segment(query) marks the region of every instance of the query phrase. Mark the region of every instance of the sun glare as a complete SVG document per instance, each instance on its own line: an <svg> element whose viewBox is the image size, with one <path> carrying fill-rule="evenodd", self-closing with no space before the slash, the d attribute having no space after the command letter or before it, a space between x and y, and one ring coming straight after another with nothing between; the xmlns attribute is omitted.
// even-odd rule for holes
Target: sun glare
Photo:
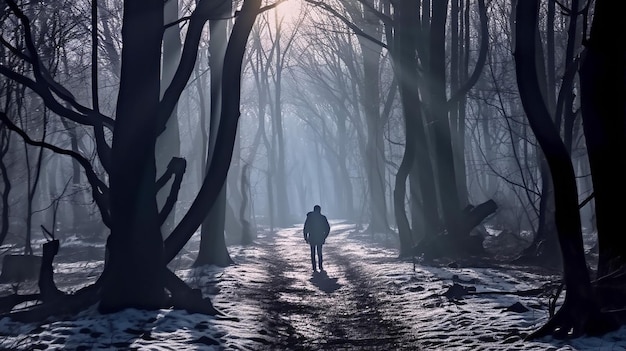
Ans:
<svg viewBox="0 0 626 351"><path fill-rule="evenodd" d="M283 18L286 22L290 22L294 21L302 15L301 13L303 5L301 0L283 0L275 9L278 16Z"/></svg>

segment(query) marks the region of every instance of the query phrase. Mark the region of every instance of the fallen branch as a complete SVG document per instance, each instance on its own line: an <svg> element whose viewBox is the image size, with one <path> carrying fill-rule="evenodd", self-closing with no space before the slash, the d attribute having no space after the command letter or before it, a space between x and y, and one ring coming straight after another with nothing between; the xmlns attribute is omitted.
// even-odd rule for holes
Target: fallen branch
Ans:
<svg viewBox="0 0 626 351"><path fill-rule="evenodd" d="M6 296L0 297L0 316L5 314L9 312L16 306L23 303L31 301L36 301L40 299L40 294L31 294L21 295L16 293Z"/></svg>
<svg viewBox="0 0 626 351"><path fill-rule="evenodd" d="M451 299L458 299L467 295L504 295L529 296L538 296L548 294L562 286L562 283L548 283L539 288L528 289L516 291L476 291L476 287L472 286L467 286L456 283L453 283L444 294L442 295Z"/></svg>

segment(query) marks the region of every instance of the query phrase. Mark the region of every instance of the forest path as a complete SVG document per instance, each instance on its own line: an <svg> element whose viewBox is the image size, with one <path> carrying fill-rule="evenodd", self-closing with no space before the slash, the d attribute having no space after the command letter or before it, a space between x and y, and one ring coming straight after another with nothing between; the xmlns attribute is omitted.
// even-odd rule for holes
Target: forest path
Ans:
<svg viewBox="0 0 626 351"><path fill-rule="evenodd" d="M398 315L386 312L381 301L377 296L388 293L388 278L369 275L365 266L375 264L377 260L397 261L395 257L363 256L362 249L368 249L348 239L350 232L354 230L354 225L333 224L331 233L324 248L324 272L313 272L311 267L309 246L303 239L301 227L287 228L257 239L255 245L259 255L255 260L268 275L252 284L238 286L236 297L256 304L263 310L261 322L265 329L258 332L263 337L256 337L257 346L271 350L285 349L290 350L419 350L416 338L411 332L410 326L405 325Z"/></svg>

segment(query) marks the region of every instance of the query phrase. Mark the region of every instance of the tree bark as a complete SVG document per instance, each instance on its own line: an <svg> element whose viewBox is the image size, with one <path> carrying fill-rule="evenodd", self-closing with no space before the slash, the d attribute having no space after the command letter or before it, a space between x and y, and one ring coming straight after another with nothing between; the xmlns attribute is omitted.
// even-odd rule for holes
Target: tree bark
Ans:
<svg viewBox="0 0 626 351"><path fill-rule="evenodd" d="M161 2L148 3L138 0L126 0L124 6L122 37L123 42L121 76L116 115L116 128L113 138L110 183L111 233L106 244L109 254L103 277L103 283L99 311L104 312L114 312L129 307L152 309L163 307L165 300L163 269L163 244L158 218L156 179L155 148L157 133L155 120L158 113L160 94L161 49L163 32L164 8Z"/></svg>
<svg viewBox="0 0 626 351"><path fill-rule="evenodd" d="M600 277L620 268L626 263L626 238L623 234L623 219L626 212L626 181L626 138L624 125L626 120L626 65L626 51L623 46L615 44L626 41L626 29L615 4L604 0L598 0L596 4L590 37L586 44L587 50L580 69L581 89L581 104L584 130L595 197L596 219L598 234L599 251L598 276Z"/></svg>
<svg viewBox="0 0 626 351"><path fill-rule="evenodd" d="M403 157L395 179L395 185L393 197L394 211L400 242L400 257L411 255L414 236L406 214L405 204L407 179L410 173L416 158L416 138L425 138L422 122L421 105L418 88L418 76L416 56L416 44L418 29L417 21L412 17L418 14L417 2L413 1L398 2L394 7L395 12L395 33L391 52L394 63L394 73L398 82L398 87L402 104L405 127L405 148ZM430 163L427 159L424 164L419 164L415 167L430 169ZM417 224L413 223L413 231Z"/></svg>
<svg viewBox="0 0 626 351"><path fill-rule="evenodd" d="M368 200L369 214L370 212L368 231L374 233L384 233L389 231L385 191L384 170L384 161L383 124L380 112L380 62L382 47L366 38L359 36L357 39L361 49L363 64L362 80L360 84L360 103L366 120L367 136L365 148L365 170L369 195ZM375 38L381 37L380 23L376 15L366 8L361 12L352 11L351 16L361 22L364 32Z"/></svg>
<svg viewBox="0 0 626 351"><path fill-rule="evenodd" d="M159 175L165 172L170 160L174 157L180 157L180 143L179 120L176 106L167 122L165 130L159 136L157 140L156 149L157 175ZM180 27L177 25L166 28L163 37L163 54L162 63L161 94L163 94L167 86L171 83L180 60L181 50ZM177 20L179 15L177 0L169 0L165 2L164 17L164 23L171 23ZM167 236L173 230L175 223L175 218L176 206L173 207L162 227L163 236ZM170 187L166 186L158 190L157 195L157 201L159 208L163 208L170 192Z"/></svg>
<svg viewBox="0 0 626 351"><path fill-rule="evenodd" d="M214 203L226 179L231 159L237 130L237 126L240 115L240 95L242 63L248 37L260 7L260 0L246 0L239 12L231 33L226 52L222 80L222 106L220 123L215 145L215 151L206 176L196 198L188 211L169 237L165 241L165 252L163 257L165 262L170 262L184 246L204 219L206 214Z"/></svg>
<svg viewBox="0 0 626 351"><path fill-rule="evenodd" d="M209 50L210 82L210 116L209 139L206 165L210 165L211 159L215 153L215 145L221 116L222 104L222 76L228 36L227 31L227 20L212 20L209 24L210 35ZM194 266L213 264L220 266L226 266L233 263L226 246L225 240L226 200L227 187L225 183L220 190L216 200L202 224L200 248ZM224 1L222 6L218 12L220 17L226 17L232 10L230 1ZM205 169L205 177L209 170Z"/></svg>
<svg viewBox="0 0 626 351"><path fill-rule="evenodd" d="M435 151L435 161L437 168L440 201L443 217L448 233L456 237L460 237L464 234L460 230L460 218L461 210L456 178L450 128L446 106L445 31L448 0L432 2L432 14L429 40L430 61L428 82L430 97L429 106L431 135Z"/></svg>
<svg viewBox="0 0 626 351"><path fill-rule="evenodd" d="M563 278L567 289L563 307L544 325L530 336L539 337L551 334L561 338L570 334L574 337L590 331L596 331L606 324L595 301L591 286L584 254L577 190L574 170L568 153L551 118L550 112L545 104L539 82L536 52L537 28L539 0L524 0L517 3L516 13L515 64L517 80L522 103L530 125L544 153L550 169L554 186L556 214L555 212L556 225L563 261Z"/></svg>

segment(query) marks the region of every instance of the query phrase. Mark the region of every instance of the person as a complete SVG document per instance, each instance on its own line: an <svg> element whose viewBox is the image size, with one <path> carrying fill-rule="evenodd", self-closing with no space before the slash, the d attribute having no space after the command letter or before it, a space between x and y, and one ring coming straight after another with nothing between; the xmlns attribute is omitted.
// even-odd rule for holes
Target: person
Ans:
<svg viewBox="0 0 626 351"><path fill-rule="evenodd" d="M315 205L313 211L307 213L307 217L303 228L304 240L310 245L311 255L311 260L313 271L316 271L316 255L317 255L319 270L323 272L323 261L322 246L329 234L330 230L330 226L326 217L321 214L321 208L319 205Z"/></svg>

